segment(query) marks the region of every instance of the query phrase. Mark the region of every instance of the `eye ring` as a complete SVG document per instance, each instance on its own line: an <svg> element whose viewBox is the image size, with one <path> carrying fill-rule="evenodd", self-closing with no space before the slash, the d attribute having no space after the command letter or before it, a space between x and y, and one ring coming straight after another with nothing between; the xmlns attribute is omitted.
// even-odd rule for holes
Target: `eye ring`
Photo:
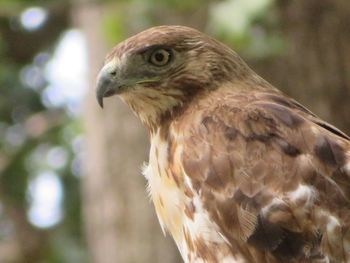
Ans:
<svg viewBox="0 0 350 263"><path fill-rule="evenodd" d="M150 63L155 66L161 67L166 65L170 62L171 58L172 55L170 51L163 48L159 48L152 52L149 58L149 63Z"/></svg>

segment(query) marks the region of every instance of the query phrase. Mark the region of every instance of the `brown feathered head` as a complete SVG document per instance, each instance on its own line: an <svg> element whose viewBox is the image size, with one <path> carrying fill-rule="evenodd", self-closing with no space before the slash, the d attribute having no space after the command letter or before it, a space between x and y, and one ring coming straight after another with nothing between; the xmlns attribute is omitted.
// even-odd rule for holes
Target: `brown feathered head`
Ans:
<svg viewBox="0 0 350 263"><path fill-rule="evenodd" d="M165 116L169 117L175 112L183 107L196 96L206 91L214 89L226 81L232 81L252 73L236 53L226 46L212 38L194 29L181 26L159 26L144 31L115 46L106 59L105 65L99 73L97 88L97 97L99 104L103 107L103 98L117 93L133 110L141 119L144 124L149 127L159 124Z"/></svg>

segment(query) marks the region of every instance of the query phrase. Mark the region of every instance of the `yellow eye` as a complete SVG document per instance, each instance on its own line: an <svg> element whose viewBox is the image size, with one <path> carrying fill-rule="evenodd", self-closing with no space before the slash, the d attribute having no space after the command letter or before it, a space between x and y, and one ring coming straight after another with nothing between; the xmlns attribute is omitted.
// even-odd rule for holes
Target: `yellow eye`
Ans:
<svg viewBox="0 0 350 263"><path fill-rule="evenodd" d="M163 49L156 49L151 55L149 59L149 62L154 65L157 66L163 66L167 65L170 61L171 57L171 53L167 50Z"/></svg>

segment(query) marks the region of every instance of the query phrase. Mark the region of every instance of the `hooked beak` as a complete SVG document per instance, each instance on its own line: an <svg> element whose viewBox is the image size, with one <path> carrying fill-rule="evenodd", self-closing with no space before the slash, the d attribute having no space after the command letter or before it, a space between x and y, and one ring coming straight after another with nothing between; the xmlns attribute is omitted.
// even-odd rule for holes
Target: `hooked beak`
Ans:
<svg viewBox="0 0 350 263"><path fill-rule="evenodd" d="M96 97L99 105L103 108L103 100L105 97L109 97L117 93L121 86L116 77L116 72L115 70L111 70L111 66L108 64L101 69L97 79L96 93Z"/></svg>
<svg viewBox="0 0 350 263"><path fill-rule="evenodd" d="M152 78L148 77L146 79L140 78L133 78L122 72L121 68L117 64L114 60L106 64L100 71L97 78L96 93L96 97L99 105L103 108L103 100L104 98L112 96L116 94L120 94L128 90L128 89L137 85L159 81L159 79L157 76Z"/></svg>

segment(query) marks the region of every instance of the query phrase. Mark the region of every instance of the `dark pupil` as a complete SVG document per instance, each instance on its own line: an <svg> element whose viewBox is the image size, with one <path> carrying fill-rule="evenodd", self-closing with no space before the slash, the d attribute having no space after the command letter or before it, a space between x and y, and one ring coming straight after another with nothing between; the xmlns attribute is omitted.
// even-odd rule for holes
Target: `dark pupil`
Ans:
<svg viewBox="0 0 350 263"><path fill-rule="evenodd" d="M164 55L164 54L159 52L155 54L155 58L157 62L162 62L163 61L165 56Z"/></svg>

